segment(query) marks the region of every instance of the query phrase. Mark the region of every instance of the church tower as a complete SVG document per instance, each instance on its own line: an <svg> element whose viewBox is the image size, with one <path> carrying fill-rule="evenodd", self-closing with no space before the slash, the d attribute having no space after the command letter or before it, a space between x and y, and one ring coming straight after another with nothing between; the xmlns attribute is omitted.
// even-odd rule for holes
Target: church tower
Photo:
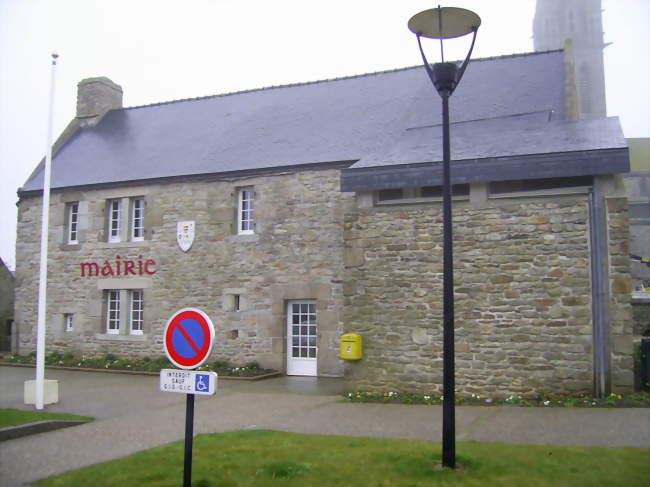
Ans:
<svg viewBox="0 0 650 487"><path fill-rule="evenodd" d="M537 0L533 28L534 47L536 51L553 50L563 48L566 40L572 40L580 118L606 117L606 107L603 52L605 45L603 39L601 0Z"/></svg>

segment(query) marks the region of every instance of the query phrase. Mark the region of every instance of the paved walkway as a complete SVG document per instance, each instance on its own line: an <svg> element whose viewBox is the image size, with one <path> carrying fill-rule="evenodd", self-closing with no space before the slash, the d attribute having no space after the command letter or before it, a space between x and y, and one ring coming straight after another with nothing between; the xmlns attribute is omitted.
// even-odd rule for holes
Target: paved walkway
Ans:
<svg viewBox="0 0 650 487"><path fill-rule="evenodd" d="M69 470L121 457L151 447L184 439L185 395L159 392L157 377L66 371L46 371L46 378L59 380L61 402L45 409L94 416L97 420L85 425L8 441L0 443L0 487L14 487ZM441 436L441 408L433 406L350 404L341 400L342 382L338 379L280 377L258 382L220 381L218 393L212 397L196 397L195 434L244 429L272 429L292 432L439 440ZM469 440L541 444L650 447L650 409L586 409L483 407L456 408L457 441ZM0 408L26 408L22 403L23 382L33 378L34 369L0 367Z"/></svg>

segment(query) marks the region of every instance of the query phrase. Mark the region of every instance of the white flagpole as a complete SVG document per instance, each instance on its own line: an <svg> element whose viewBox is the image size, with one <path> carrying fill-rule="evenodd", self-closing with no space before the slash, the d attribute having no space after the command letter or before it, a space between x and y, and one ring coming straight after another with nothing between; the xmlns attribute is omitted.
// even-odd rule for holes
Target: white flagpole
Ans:
<svg viewBox="0 0 650 487"><path fill-rule="evenodd" d="M37 334L37 343L35 393L35 408L41 410L44 406L44 371L46 320L46 302L47 280L48 248L49 220L50 193L53 126L55 83L55 74L58 55L52 53L52 61L50 85L50 94L46 149L46 154L43 185L41 239L38 307Z"/></svg>

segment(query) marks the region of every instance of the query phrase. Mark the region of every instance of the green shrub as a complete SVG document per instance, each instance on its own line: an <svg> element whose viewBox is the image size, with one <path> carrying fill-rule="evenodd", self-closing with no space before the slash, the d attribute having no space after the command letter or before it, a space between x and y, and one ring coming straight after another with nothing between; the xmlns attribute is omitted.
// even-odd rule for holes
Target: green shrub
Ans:
<svg viewBox="0 0 650 487"><path fill-rule="evenodd" d="M231 365L229 361L225 360L217 360L213 362L212 367L215 370L219 370L230 369Z"/></svg>

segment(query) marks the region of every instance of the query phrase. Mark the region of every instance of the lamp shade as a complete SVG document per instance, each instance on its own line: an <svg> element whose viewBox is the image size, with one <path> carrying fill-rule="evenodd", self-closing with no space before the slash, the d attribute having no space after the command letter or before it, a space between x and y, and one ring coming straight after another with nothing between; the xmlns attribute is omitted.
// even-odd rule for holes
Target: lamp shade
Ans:
<svg viewBox="0 0 650 487"><path fill-rule="evenodd" d="M408 23L408 28L417 35L429 38L438 39L445 39L459 37L466 35L478 28L481 23L480 17L475 13L469 10L455 7L445 7L425 10L413 16Z"/></svg>

